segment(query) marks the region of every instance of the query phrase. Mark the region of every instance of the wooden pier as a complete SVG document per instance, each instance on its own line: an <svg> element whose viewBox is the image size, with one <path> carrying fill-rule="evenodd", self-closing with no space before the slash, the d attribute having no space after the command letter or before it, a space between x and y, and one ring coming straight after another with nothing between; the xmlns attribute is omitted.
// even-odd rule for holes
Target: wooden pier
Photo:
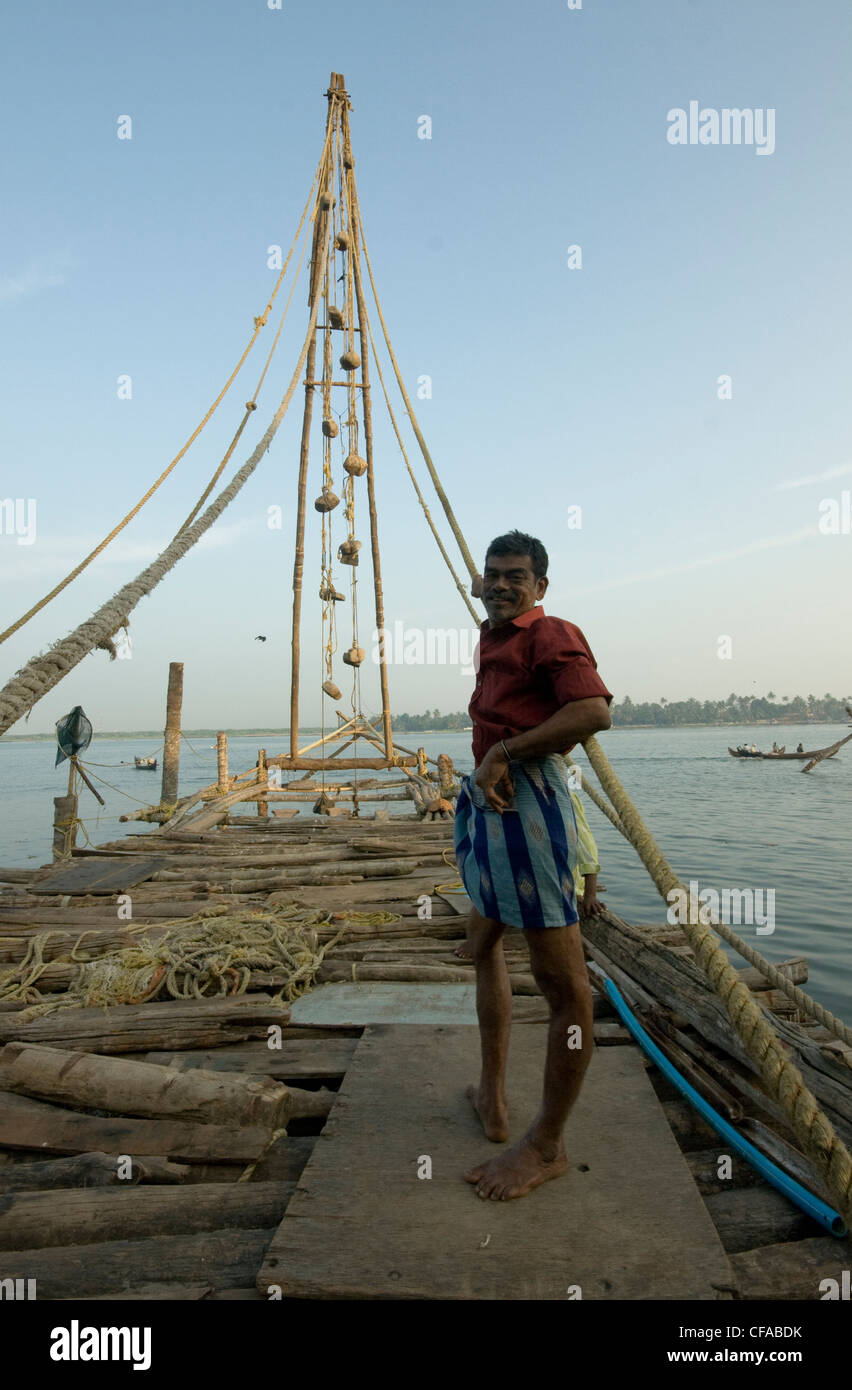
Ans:
<svg viewBox="0 0 852 1390"><path fill-rule="evenodd" d="M39 1298L492 1298L631 1298L817 1298L820 1277L837 1277L847 1251L735 1158L730 1180L717 1176L724 1145L637 1047L603 994L595 989L595 1056L566 1134L573 1163L567 1176L512 1204L482 1203L461 1175L489 1150L462 1092L477 1070L477 1036L472 1009L473 967L452 954L464 932L448 823L395 815L391 821L260 818L207 831L137 834L37 871L0 871L0 1154L0 1277L36 1278ZM756 1134L780 1122L683 938L672 927L632 927L610 914L582 923L588 958L652 1001L642 1017L667 1032L695 1084L717 1092ZM147 940L152 947L205 923L291 921L296 912L318 961L311 990L289 1005L283 997L293 966L252 968L216 982L210 961L195 978L206 997L173 998L159 986L148 1001L40 1012L13 997L16 979L49 1002L78 987L87 963ZM531 976L521 931L506 939L515 1022L509 1072L514 1134L528 1120L540 1088L547 1010ZM795 1021L785 995L758 990L839 1134L852 1139L849 1050ZM776 1152L818 1191L820 1181L787 1141L776 1137ZM422 1155L431 1158L432 1178L417 1177ZM300 1022L317 1000L323 1022Z"/></svg>

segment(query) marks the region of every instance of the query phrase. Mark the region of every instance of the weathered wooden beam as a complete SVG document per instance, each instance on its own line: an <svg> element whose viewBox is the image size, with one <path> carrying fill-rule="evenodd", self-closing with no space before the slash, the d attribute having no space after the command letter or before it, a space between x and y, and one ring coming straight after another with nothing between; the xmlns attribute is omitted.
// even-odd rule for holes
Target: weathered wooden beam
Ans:
<svg viewBox="0 0 852 1390"><path fill-rule="evenodd" d="M11 1163L0 1167L0 1193L29 1192L44 1189L76 1189L97 1187L132 1186L141 1182L156 1183L179 1183L187 1179L191 1165L173 1163L160 1156L148 1156L144 1159L133 1159L129 1176L119 1176L120 1165L115 1155L102 1152L90 1152L67 1157L31 1163Z"/></svg>
<svg viewBox="0 0 852 1390"><path fill-rule="evenodd" d="M269 1130L264 1126L241 1127L136 1118L92 1116L7 1092L0 1094L0 1148L57 1155L71 1155L95 1151L134 1156L164 1156L177 1163L247 1165L260 1157L269 1141Z"/></svg>
<svg viewBox="0 0 852 1390"><path fill-rule="evenodd" d="M269 1024L283 1025L290 1021L289 1007L273 1004L267 995L256 994L247 996L137 1005L117 1005L108 1010L101 1008L82 1009L68 1008L23 1024L17 1016L0 1017L0 1042L32 1042L75 1050L108 1054L145 1051L166 1046L175 1048L206 1047L267 1036Z"/></svg>
<svg viewBox="0 0 852 1390"><path fill-rule="evenodd" d="M230 1075L199 1070L177 1073L145 1063L11 1041L0 1052L0 1089L71 1106L83 1106L116 1114L173 1119L208 1124L263 1125L271 1131L286 1126L292 1103L288 1088L269 1077Z"/></svg>
<svg viewBox="0 0 852 1390"><path fill-rule="evenodd" d="M166 1270L174 1284L198 1282L199 1271L203 1271L206 1283L220 1288L252 1287L278 1223L265 1230L224 1229L191 1235L155 1236L145 1239L107 1241L55 1248L0 1252L0 1265L6 1278L35 1278L40 1299L65 1300L127 1291L160 1281Z"/></svg>
<svg viewBox="0 0 852 1390"><path fill-rule="evenodd" d="M172 1237L212 1231L268 1229L280 1222L296 1183L219 1183L191 1187L173 1186L120 1188L95 1188L57 1193L11 1193L0 1207L0 1249L6 1251L47 1249L120 1240L138 1240L168 1231Z"/></svg>

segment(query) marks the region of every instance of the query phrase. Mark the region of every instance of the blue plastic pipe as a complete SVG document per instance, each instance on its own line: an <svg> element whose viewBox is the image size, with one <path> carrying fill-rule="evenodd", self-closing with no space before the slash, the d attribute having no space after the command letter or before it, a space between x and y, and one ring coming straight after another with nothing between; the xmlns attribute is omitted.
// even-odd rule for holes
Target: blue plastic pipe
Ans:
<svg viewBox="0 0 852 1390"><path fill-rule="evenodd" d="M847 1227L840 1214L834 1210L788 1175L763 1154L709 1105L681 1074L644 1030L629 1007L615 984L602 972L607 994L631 1034L664 1074L690 1102L702 1116L740 1156L747 1160L767 1181L831 1234L839 1238L847 1234Z"/></svg>

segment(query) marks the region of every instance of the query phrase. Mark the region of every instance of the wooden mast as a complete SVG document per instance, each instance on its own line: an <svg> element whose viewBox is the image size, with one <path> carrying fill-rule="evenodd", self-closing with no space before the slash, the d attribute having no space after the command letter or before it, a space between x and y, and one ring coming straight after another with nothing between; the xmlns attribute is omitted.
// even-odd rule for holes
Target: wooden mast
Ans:
<svg viewBox="0 0 852 1390"><path fill-rule="evenodd" d="M290 751L293 758L298 754L301 597L304 565L304 546L306 499L318 327L311 338L306 362L305 399L301 440L297 506L295 558L294 562L291 655ZM322 194L329 189L333 160L328 159L320 177L315 214L308 305L310 311L322 289L317 271L319 263L318 250L327 232L329 210L322 207ZM332 73L328 93L328 110L325 140L337 119L338 97L344 86L343 74Z"/></svg>
<svg viewBox="0 0 852 1390"><path fill-rule="evenodd" d="M355 187L347 106L343 105L342 113L344 144L344 164L347 175L352 243L350 252L356 296L360 339L362 403L367 471L366 476L368 497L376 622L379 644L380 681L382 701L382 719L385 754L390 762L393 758L393 747L385 643L382 636L385 630L374 479L371 400L369 384L368 345L369 336L361 273L357 198Z"/></svg>

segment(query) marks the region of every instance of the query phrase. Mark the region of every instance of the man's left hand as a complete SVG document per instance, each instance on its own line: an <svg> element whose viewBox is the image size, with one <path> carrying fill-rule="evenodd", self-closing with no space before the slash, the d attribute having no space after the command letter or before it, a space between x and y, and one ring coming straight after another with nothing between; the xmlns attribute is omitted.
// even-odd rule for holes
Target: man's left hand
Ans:
<svg viewBox="0 0 852 1390"><path fill-rule="evenodd" d="M511 808L511 801L514 796L514 785L508 770L509 762L500 745L495 745L487 753L476 773L474 779L491 808L502 814L504 810Z"/></svg>

